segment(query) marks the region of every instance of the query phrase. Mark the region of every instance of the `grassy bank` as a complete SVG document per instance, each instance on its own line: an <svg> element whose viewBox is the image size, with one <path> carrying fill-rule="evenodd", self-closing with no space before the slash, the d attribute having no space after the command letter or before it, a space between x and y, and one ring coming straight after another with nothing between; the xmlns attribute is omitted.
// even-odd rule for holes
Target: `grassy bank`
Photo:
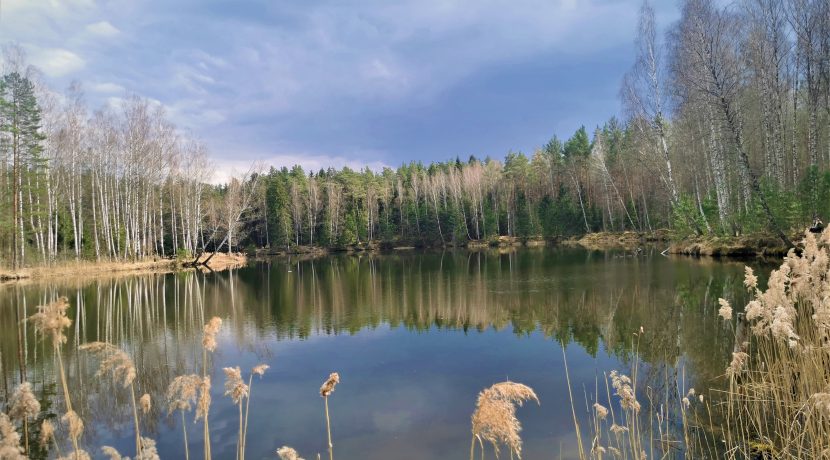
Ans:
<svg viewBox="0 0 830 460"><path fill-rule="evenodd" d="M26 267L15 270L0 267L0 282L7 281L52 279L51 278L86 277L96 277L112 275L127 275L153 273L164 273L188 269L193 269L191 259L148 258L134 261L66 261L44 266ZM247 257L243 254L235 253L231 254L223 253L217 253L210 260L206 269L220 271L247 264ZM209 257L211 253L205 253L198 259L201 263Z"/></svg>
<svg viewBox="0 0 830 460"><path fill-rule="evenodd" d="M652 232L605 232L591 233L563 241L564 244L595 250L618 249L633 249L650 244L658 245L668 254L691 256L727 257L740 258L754 257L779 258L787 254L788 249L779 238L769 234L758 234L734 236L696 236L681 238L672 235L669 230L659 230ZM790 237L798 246L804 246L801 242L804 238L794 235Z"/></svg>

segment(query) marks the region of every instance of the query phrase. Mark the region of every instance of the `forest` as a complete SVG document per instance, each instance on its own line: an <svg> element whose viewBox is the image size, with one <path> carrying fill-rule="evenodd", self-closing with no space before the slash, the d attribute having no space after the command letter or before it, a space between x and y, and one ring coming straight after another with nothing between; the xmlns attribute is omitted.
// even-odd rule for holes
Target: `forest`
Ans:
<svg viewBox="0 0 830 460"><path fill-rule="evenodd" d="M170 122L162 106L135 95L119 106L90 110L78 83L61 92L51 90L13 47L6 51L0 94L0 237L4 264L13 268L76 259L121 261L150 257L190 257L204 251L313 246L336 248L370 242L417 246L461 245L506 236L522 238L555 238L599 231L670 229L677 239L693 235L733 235L767 232L790 244L791 233L830 215L830 9L827 0L746 0L723 7L713 0L683 0L680 18L675 24L656 24L654 11L646 2L640 10L633 63L620 82L621 115L593 128L580 127L567 139L552 138L533 152L507 152L503 158L466 155L427 165L416 161L380 171L344 168L306 171L299 166L256 167L223 185L211 185L212 169L207 147Z"/></svg>

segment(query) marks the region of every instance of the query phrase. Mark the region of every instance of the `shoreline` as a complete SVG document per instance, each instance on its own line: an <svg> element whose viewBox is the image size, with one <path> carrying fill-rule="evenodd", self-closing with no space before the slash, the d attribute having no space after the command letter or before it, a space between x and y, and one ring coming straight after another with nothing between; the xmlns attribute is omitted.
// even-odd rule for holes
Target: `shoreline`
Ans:
<svg viewBox="0 0 830 460"><path fill-rule="evenodd" d="M615 249L632 250L647 245L665 246L664 254L692 257L704 257L738 259L757 258L779 258L787 254L787 249L776 237L768 235L747 235L735 237L710 236L672 240L667 230L659 230L652 232L597 232L564 239L558 238L529 237L525 238L503 236L487 240L472 240L462 244L449 244L442 246L416 246L411 244L374 241L360 244L329 248L313 246L296 246L288 249L260 248L256 251L255 258L294 256L315 258L333 254L367 254L408 252L440 248L463 249L474 251L493 249L507 251L521 247L534 248L552 246L580 247L589 250L610 250ZM125 276L139 274L158 274L200 269L206 271L218 271L245 266L249 258L243 253L218 253L210 259L209 267L202 266L194 267L189 261L178 259L151 258L135 261L68 261L49 266L28 267L17 270L0 269L0 284L80 277ZM208 257L211 253L205 253L200 259Z"/></svg>
<svg viewBox="0 0 830 460"><path fill-rule="evenodd" d="M199 269L207 271L221 271L242 266L247 263L247 256L240 253L217 253L210 261L210 266L194 266L188 261L177 259L168 259L156 257L133 261L89 261L85 260L60 262L50 266L25 267L14 271L9 269L0 269L0 284L17 283L31 281L40 281L44 280L135 275L140 274L162 274ZM201 260L212 253L204 253L200 258Z"/></svg>

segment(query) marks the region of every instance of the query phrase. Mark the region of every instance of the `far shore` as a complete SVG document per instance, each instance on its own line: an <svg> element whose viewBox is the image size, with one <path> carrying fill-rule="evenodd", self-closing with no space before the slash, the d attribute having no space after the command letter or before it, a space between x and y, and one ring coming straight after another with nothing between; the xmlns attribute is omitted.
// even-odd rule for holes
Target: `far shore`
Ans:
<svg viewBox="0 0 830 460"><path fill-rule="evenodd" d="M780 257L787 253L787 248L775 237L767 235L749 235L733 237L712 236L688 238L672 241L669 231L659 230L652 232L598 232L565 239L535 237L523 238L501 236L488 240L475 240L456 245L444 245L445 249L455 247L470 250L482 250L493 249L508 251L518 247L569 246L595 250L625 249L635 251L645 246L656 246L665 254L699 257L733 258ZM63 261L50 266L27 267L17 270L0 268L0 282L40 281L50 279L95 278L153 273L166 273L197 269L218 271L244 266L248 259L245 254L220 252L211 258L208 266L194 267L191 260L156 257L133 261ZM289 248L259 248L256 253L257 257L286 256L318 257L336 253L354 254L409 251L432 248L418 245L372 241L365 243L332 248L313 246L293 246ZM212 253L205 253L200 258L201 263Z"/></svg>
<svg viewBox="0 0 830 460"><path fill-rule="evenodd" d="M568 238L523 237L514 237L502 236L485 240L472 240L457 244L450 243L443 245L421 245L411 242L385 242L373 241L345 246L329 248L303 245L279 248L261 248L257 250L257 256L265 257L274 256L293 256L314 257L340 253L355 254L381 252L402 252L416 250L458 248L473 250L483 250L494 249L506 251L519 247L563 246L580 247L591 250L608 250L619 249L635 251L646 246L656 247L666 254L700 257L747 258L757 257L762 258L772 257L779 258L787 253L788 249L776 236L765 234L734 236L706 236L677 239L669 230L662 229L649 232L596 232ZM792 241L800 241L794 235Z"/></svg>

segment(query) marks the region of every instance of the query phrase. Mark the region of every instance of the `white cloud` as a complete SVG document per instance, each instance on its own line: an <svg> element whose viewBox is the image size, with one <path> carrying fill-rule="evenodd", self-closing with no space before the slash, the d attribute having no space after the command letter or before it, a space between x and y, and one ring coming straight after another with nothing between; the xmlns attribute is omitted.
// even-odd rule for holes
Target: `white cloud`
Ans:
<svg viewBox="0 0 830 460"><path fill-rule="evenodd" d="M214 158L214 170L211 183L216 184L226 183L232 177L238 176L249 169L255 163L264 167L265 172L272 167L279 169L283 167L291 168L296 165L300 165L306 172L316 172L331 167L339 169L346 166L355 170L362 170L368 168L377 173L390 166L381 161L359 159L355 156L331 156L322 154L306 153L282 153L265 157L258 160L233 160L221 158ZM211 152L220 155L224 152ZM224 157L230 156L226 152Z"/></svg>
<svg viewBox="0 0 830 460"><path fill-rule="evenodd" d="M112 37L116 36L120 34L120 30L107 21L101 21L99 22L93 23L86 26L86 31L94 35L105 37Z"/></svg>
<svg viewBox="0 0 830 460"><path fill-rule="evenodd" d="M103 82L101 83L94 83L89 85L91 90L97 93L122 93L126 90L123 86L110 82Z"/></svg>
<svg viewBox="0 0 830 460"><path fill-rule="evenodd" d="M381 139L385 125L375 131L374 120L429 106L465 84L471 77L530 60L549 59L561 64L565 73L570 60L632 43L639 0L481 0L474 3L442 0L404 0L397 2L313 2L274 8L271 12L239 6L231 18L198 0L150 0L142 3L125 0L2 0L0 40L18 40L30 51L31 61L51 77L54 88L62 88L72 79L86 80L92 106L105 103L118 108L128 91L161 99L172 121L210 141L214 157L241 159L262 158L276 166L299 164L308 169L337 166L382 168L386 153L360 152L360 148L399 148ZM216 147L245 141L253 149L222 149ZM192 23L187 33L170 26L186 19ZM139 47L128 37L143 37ZM669 8L658 4L658 13ZM269 152L299 152L276 155Z"/></svg>
<svg viewBox="0 0 830 460"><path fill-rule="evenodd" d="M54 77L61 77L78 71L84 68L86 64L85 60L73 52L66 49L58 48L34 48L31 54L31 62L43 71L47 76Z"/></svg>

